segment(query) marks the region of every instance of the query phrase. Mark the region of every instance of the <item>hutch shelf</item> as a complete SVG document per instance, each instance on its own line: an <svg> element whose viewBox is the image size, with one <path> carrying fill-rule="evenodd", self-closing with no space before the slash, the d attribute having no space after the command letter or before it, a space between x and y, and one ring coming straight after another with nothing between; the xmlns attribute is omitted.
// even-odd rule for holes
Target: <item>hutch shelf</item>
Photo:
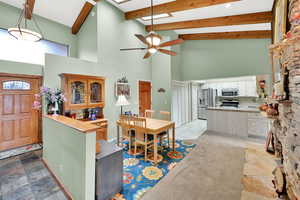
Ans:
<svg viewBox="0 0 300 200"><path fill-rule="evenodd" d="M64 92L67 99L67 102L64 103L64 110L71 110L91 108L101 107L102 109L105 105L105 77L90 76L73 74L67 74L65 73L60 75L62 80L62 88Z"/></svg>

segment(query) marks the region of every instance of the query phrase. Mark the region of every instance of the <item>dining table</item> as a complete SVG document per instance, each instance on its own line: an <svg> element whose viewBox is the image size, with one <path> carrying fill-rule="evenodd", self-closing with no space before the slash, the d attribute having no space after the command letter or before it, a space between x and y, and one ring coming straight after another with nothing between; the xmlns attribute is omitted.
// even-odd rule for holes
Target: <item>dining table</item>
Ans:
<svg viewBox="0 0 300 200"><path fill-rule="evenodd" d="M172 143L171 141L173 151L175 152L175 122L171 121L162 120L153 118L145 118L146 120L146 125L145 130L146 134L153 135L154 148L154 152L153 161L156 165L158 162L158 141L159 143L158 136L159 134L165 131L168 132L171 128L172 130ZM117 145L120 146L120 128L122 125L118 119L117 124ZM131 128L134 129L134 124L130 124Z"/></svg>

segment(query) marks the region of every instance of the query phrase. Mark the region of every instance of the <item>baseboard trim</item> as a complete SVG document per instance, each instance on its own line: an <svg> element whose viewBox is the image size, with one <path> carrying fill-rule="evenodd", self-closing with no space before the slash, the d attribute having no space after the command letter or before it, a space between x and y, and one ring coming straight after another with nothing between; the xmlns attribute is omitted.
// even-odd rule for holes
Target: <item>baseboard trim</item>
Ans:
<svg viewBox="0 0 300 200"><path fill-rule="evenodd" d="M61 182L59 179L53 172L50 168L46 161L42 158L41 159L43 163L50 173L51 175L57 183L67 198L69 200L74 200L72 196Z"/></svg>

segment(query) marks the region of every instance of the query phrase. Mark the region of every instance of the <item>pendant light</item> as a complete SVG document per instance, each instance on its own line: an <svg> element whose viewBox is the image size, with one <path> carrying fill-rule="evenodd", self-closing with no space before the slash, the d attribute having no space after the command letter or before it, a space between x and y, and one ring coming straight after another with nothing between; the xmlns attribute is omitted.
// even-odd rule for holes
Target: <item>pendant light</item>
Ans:
<svg viewBox="0 0 300 200"><path fill-rule="evenodd" d="M147 42L152 46L159 46L162 39L161 36L160 36L153 31L154 30L153 26L154 28L153 21L154 20L153 15L154 15L153 8L154 10L153 5L153 0L151 0L151 28L152 26L151 30L152 29L150 33L146 37ZM154 54L156 52L155 50Z"/></svg>
<svg viewBox="0 0 300 200"><path fill-rule="evenodd" d="M16 27L8 29L8 33L15 38L19 40L24 40L33 42L37 42L41 40L43 37L42 32L37 23L27 3L27 1L24 5L24 7L22 10L17 23ZM27 26L27 14L29 14L31 16L35 26L37 28L38 32L33 31L28 29Z"/></svg>

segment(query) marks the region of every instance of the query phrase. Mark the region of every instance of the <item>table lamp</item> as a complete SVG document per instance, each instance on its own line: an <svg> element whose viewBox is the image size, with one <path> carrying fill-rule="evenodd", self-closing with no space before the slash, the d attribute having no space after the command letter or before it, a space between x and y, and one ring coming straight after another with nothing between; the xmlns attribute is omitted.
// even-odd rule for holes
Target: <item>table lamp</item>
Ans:
<svg viewBox="0 0 300 200"><path fill-rule="evenodd" d="M131 105L130 104L126 98L125 95L120 95L119 94L118 99L116 103L116 106L121 106L121 116L123 114L123 110L122 107L127 105Z"/></svg>

